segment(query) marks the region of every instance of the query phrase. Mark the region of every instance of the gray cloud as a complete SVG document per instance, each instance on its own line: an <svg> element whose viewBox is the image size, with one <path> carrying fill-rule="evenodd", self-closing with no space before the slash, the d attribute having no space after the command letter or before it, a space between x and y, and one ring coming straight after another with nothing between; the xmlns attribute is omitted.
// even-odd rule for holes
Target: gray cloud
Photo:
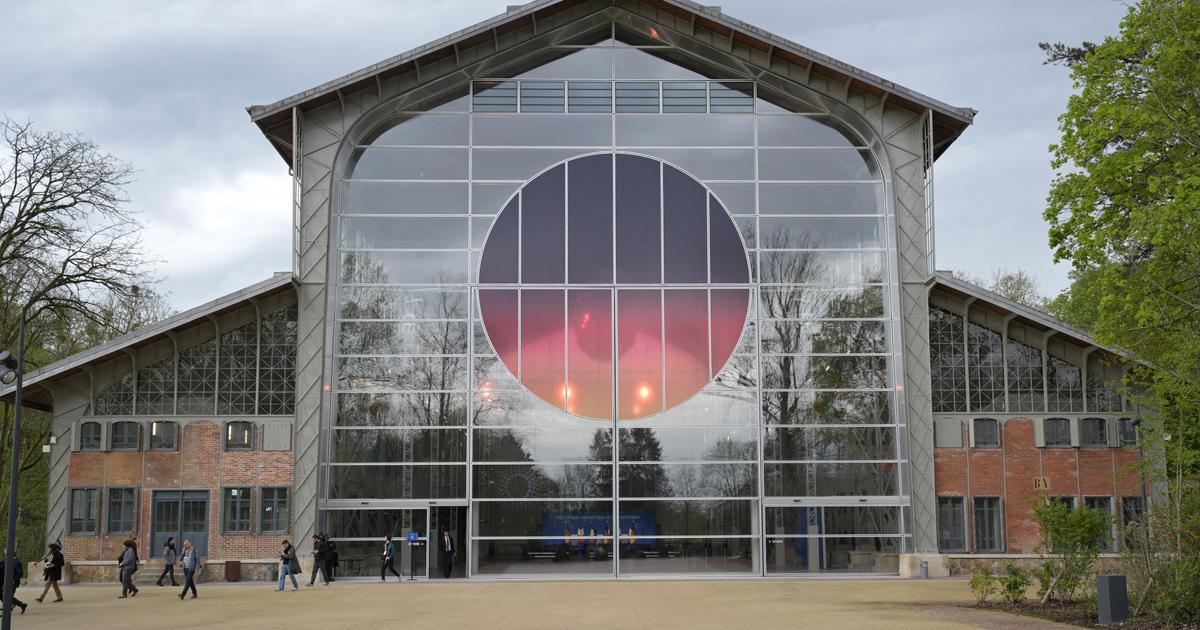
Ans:
<svg viewBox="0 0 1200 630"><path fill-rule="evenodd" d="M6 37L0 40L0 113L33 120L42 128L81 132L137 168L138 179L129 192L147 224L146 243L161 262L160 272L176 306L185 309L290 266L290 197L286 167L245 116L244 105L271 102L455 31L504 10L503 2L446 0L435 2L190 2L26 2L5 8ZM1092 0L1046 3L865 2L813 3L743 0L723 3L728 14L952 104L980 109L976 124L939 161L937 172L938 266L963 268L984 276L992 267L1027 268L1052 292L1066 286L1066 268L1051 264L1041 213L1051 176L1047 146L1057 139L1056 120L1072 88L1064 70L1042 66L1037 41L1099 39L1115 30L1125 6Z"/></svg>

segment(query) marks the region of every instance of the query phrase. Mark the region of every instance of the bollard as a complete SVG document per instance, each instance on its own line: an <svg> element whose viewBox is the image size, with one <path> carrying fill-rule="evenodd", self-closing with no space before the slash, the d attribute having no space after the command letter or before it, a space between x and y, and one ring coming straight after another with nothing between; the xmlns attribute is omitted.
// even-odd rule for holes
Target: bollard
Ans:
<svg viewBox="0 0 1200 630"><path fill-rule="evenodd" d="M1097 574L1096 579L1097 611L1100 624L1109 624L1126 620L1130 617L1128 601L1126 575L1111 575Z"/></svg>
<svg viewBox="0 0 1200 630"><path fill-rule="evenodd" d="M927 560L920 560L919 571L920 579L928 579L929 575L929 569Z"/></svg>

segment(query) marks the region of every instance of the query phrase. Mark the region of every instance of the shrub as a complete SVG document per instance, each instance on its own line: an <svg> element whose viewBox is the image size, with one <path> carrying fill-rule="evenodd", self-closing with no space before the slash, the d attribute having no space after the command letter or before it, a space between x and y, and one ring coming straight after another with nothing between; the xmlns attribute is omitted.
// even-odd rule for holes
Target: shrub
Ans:
<svg viewBox="0 0 1200 630"><path fill-rule="evenodd" d="M1126 544L1121 563L1130 581L1130 603L1135 614L1148 613L1170 625L1200 623L1200 483L1190 480L1181 485L1173 482L1165 499L1154 503L1141 521L1126 526Z"/></svg>
<svg viewBox="0 0 1200 630"><path fill-rule="evenodd" d="M975 571L970 581L970 587L979 604L985 604L989 598L997 593L999 586L995 577L989 568L982 568Z"/></svg>
<svg viewBox="0 0 1200 630"><path fill-rule="evenodd" d="M999 578L1001 592L1006 601L1013 604L1023 601L1026 592L1031 582L1028 572L1015 565L1011 562L1005 564L1005 575Z"/></svg>
<svg viewBox="0 0 1200 630"><path fill-rule="evenodd" d="M1072 509L1063 502L1043 499L1033 510L1041 532L1040 552L1049 556L1037 573L1039 581L1039 595L1043 604L1052 597L1060 601L1069 602L1075 600L1075 596L1080 587L1092 574L1092 568L1111 526L1110 515L1088 508Z"/></svg>

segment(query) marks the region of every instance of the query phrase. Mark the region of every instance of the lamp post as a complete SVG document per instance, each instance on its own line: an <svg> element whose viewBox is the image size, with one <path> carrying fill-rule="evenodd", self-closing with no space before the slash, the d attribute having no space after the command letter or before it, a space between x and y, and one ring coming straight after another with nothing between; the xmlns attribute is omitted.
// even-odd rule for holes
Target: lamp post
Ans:
<svg viewBox="0 0 1200 630"><path fill-rule="evenodd" d="M14 577L16 573L15 543L17 524L17 482L19 471L18 451L19 453L22 412L23 360L25 349L25 326L28 309L28 304L21 311L19 320L17 353L15 357L6 351L0 354L3 371L0 375L0 380L6 384L15 381L14 400L14 419L13 423L6 540L4 556L4 568L3 608L0 626L3 630L10 630L13 595L16 586Z"/></svg>

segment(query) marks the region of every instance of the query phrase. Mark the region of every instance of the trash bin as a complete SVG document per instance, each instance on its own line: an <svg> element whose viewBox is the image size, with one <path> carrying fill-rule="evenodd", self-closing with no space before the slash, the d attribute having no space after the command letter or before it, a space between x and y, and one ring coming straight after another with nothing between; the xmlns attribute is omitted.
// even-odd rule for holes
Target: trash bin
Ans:
<svg viewBox="0 0 1200 630"><path fill-rule="evenodd" d="M1130 617L1128 600L1126 575L1116 574L1097 574L1096 578L1097 610L1100 624L1109 624L1126 620Z"/></svg>
<svg viewBox="0 0 1200 630"><path fill-rule="evenodd" d="M224 566L225 580L229 582L237 582L241 580L241 562L234 560L226 560Z"/></svg>

